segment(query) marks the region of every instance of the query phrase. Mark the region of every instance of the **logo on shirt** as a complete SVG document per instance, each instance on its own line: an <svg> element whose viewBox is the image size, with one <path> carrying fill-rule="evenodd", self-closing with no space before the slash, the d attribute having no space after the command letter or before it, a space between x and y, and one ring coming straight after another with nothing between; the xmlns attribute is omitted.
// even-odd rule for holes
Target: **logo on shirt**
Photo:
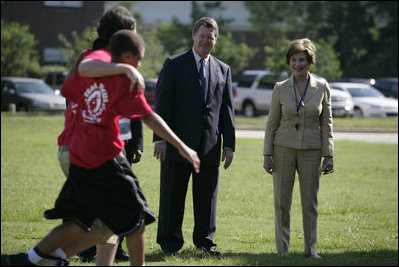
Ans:
<svg viewBox="0 0 399 267"><path fill-rule="evenodd" d="M106 104L109 100L107 92L105 89L104 84L100 83L101 84L94 83L90 87L86 89L84 93L84 97L86 105L86 109L82 110L82 115L84 122L93 124L101 122L101 116L103 112L104 112L106 108Z"/></svg>

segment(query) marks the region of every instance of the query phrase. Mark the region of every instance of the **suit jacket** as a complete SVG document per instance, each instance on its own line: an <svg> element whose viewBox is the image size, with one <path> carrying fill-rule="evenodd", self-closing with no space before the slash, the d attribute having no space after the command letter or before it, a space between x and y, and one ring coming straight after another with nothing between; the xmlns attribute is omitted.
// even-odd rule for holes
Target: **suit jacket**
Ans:
<svg viewBox="0 0 399 267"><path fill-rule="evenodd" d="M222 138L223 140L223 146L235 150L235 125L233 99L231 80L231 71L229 66L211 55L209 60L210 68L210 74L208 92L206 102L204 99L204 94L201 89L199 80L199 76L192 48L186 52L167 58L160 73L157 83L155 111L162 117L169 126L184 143L197 152L201 160L201 165L219 166L220 162ZM168 144L167 151L167 159L180 160L186 161L178 153L175 148ZM158 136L154 135L154 141L161 140Z"/></svg>
<svg viewBox="0 0 399 267"><path fill-rule="evenodd" d="M271 105L267 122L266 127L264 143L264 154L273 154L273 145L296 149L321 149L323 156L333 156L334 151L330 88L328 84L325 80L318 79L311 75L308 89L298 115L296 108L301 96L297 90L297 100L295 100L294 83L293 76L284 81L276 83L273 91ZM298 130L294 127L298 124Z"/></svg>

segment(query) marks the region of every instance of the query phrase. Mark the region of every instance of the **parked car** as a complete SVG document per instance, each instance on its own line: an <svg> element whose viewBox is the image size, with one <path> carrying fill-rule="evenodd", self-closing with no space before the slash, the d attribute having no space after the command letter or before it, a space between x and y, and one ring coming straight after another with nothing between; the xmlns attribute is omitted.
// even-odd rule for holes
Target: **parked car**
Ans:
<svg viewBox="0 0 399 267"><path fill-rule="evenodd" d="M340 82L355 83L359 83L368 84L373 86L375 83L375 79L373 78L339 78L337 79L329 79L328 82Z"/></svg>
<svg viewBox="0 0 399 267"><path fill-rule="evenodd" d="M245 116L250 117L255 116L262 113L268 113L270 106L273 88L275 83L278 79L272 72L265 70L247 70L243 72L238 81L237 86L234 91L234 107L237 114L242 114Z"/></svg>
<svg viewBox="0 0 399 267"><path fill-rule="evenodd" d="M65 81L68 73L67 71L52 71L54 72L49 72L45 74L43 78L47 84L51 86L53 89L56 95L58 95L61 93L61 89L62 85Z"/></svg>
<svg viewBox="0 0 399 267"><path fill-rule="evenodd" d="M371 85L360 83L337 83L331 82L329 84L332 89L348 92L351 96L354 103L354 117L389 117L398 116L398 101L395 99L385 97L384 95Z"/></svg>
<svg viewBox="0 0 399 267"><path fill-rule="evenodd" d="M354 103L353 103L351 95L347 92L334 89L331 89L331 99L332 115L335 117L353 117L354 109Z"/></svg>
<svg viewBox="0 0 399 267"><path fill-rule="evenodd" d="M376 88L387 97L392 97L398 99L398 78L379 78L375 80L374 88L375 87Z"/></svg>
<svg viewBox="0 0 399 267"><path fill-rule="evenodd" d="M1 110L9 110L12 105L15 105L17 111L32 111L36 110L53 111L62 111L66 109L66 102L64 97L55 94L52 88L41 79L18 77L1 77Z"/></svg>
<svg viewBox="0 0 399 267"><path fill-rule="evenodd" d="M156 87L157 79L155 78L146 78L145 81L145 96L148 103L151 107L152 108L156 107L155 106L156 92Z"/></svg>

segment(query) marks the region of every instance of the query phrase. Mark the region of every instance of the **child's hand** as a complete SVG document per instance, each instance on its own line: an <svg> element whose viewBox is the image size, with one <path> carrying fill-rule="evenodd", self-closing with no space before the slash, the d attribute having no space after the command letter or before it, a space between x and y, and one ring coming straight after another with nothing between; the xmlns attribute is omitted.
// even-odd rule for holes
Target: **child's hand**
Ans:
<svg viewBox="0 0 399 267"><path fill-rule="evenodd" d="M192 164L195 172L198 173L199 173L200 167L200 160L197 153L193 150L187 146L185 145L183 149L178 151L180 152L179 153Z"/></svg>

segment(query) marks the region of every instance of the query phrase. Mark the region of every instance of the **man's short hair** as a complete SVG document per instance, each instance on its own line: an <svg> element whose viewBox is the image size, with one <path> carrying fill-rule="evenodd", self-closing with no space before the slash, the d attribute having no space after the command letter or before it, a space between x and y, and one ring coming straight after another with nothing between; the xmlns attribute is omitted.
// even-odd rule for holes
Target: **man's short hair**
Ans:
<svg viewBox="0 0 399 267"><path fill-rule="evenodd" d="M136 33L130 30L119 30L111 36L110 45L110 52L113 59L118 60L124 52L131 52L135 55L139 55L144 58L145 45L143 39Z"/></svg>
<svg viewBox="0 0 399 267"><path fill-rule="evenodd" d="M197 33L201 25L215 30L215 37L218 38L219 32L218 25L216 21L212 18L208 17L203 17L201 18L195 22L192 33L194 35Z"/></svg>

